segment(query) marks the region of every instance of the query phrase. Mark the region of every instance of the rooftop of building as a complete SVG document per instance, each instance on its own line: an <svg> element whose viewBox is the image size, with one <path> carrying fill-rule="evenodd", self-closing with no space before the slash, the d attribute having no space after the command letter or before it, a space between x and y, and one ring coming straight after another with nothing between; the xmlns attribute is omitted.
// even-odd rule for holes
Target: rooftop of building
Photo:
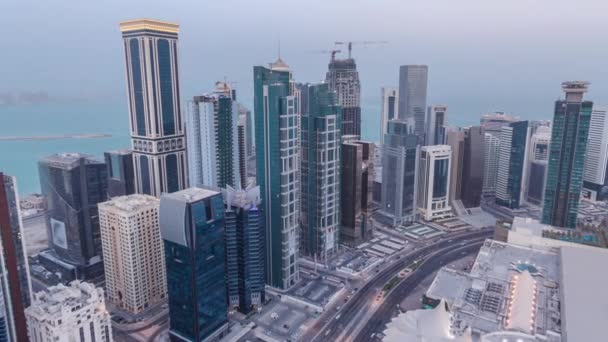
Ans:
<svg viewBox="0 0 608 342"><path fill-rule="evenodd" d="M282 57L278 57L278 58L274 63L270 63L269 66L271 70L278 71L289 71L289 65L284 62L281 58Z"/></svg>
<svg viewBox="0 0 608 342"><path fill-rule="evenodd" d="M114 150L106 151L106 153L117 155L128 155L133 153L134 152L130 149L116 149L118 150Z"/></svg>
<svg viewBox="0 0 608 342"><path fill-rule="evenodd" d="M139 194L132 194L125 196L114 197L110 200L99 204L100 209L101 208L107 209L111 208L118 211L128 214L134 211L142 209L151 208L158 208L159 204L159 200L155 197L147 195Z"/></svg>
<svg viewBox="0 0 608 342"><path fill-rule="evenodd" d="M259 186L250 187L246 189L238 189L238 190L229 186L225 189L222 189L222 193L224 197L226 203L228 207L233 206L246 209L252 209L256 207L261 203L260 194L260 190Z"/></svg>
<svg viewBox="0 0 608 342"><path fill-rule="evenodd" d="M69 169L74 167L79 164L80 159L84 158L85 164L103 164L103 162L96 159L92 156L87 154L75 153L57 153L40 158L40 162L52 164L52 166L64 168Z"/></svg>
<svg viewBox="0 0 608 342"><path fill-rule="evenodd" d="M103 298L103 290L88 282L73 281L68 286L61 284L49 287L44 291L39 292L34 295L34 299L32 305L27 309L30 313L39 315L43 314L50 315L61 313L62 308L66 307L82 306L92 303L96 303Z"/></svg>
<svg viewBox="0 0 608 342"><path fill-rule="evenodd" d="M137 19L120 22L120 28L121 32L126 32L146 30L169 33L175 33L175 34L179 32L179 25L174 23L150 19Z"/></svg>
<svg viewBox="0 0 608 342"><path fill-rule="evenodd" d="M189 203L193 203L201 200L221 193L215 190L199 187L192 187L176 192L163 194L161 198L165 198L174 200L180 202Z"/></svg>

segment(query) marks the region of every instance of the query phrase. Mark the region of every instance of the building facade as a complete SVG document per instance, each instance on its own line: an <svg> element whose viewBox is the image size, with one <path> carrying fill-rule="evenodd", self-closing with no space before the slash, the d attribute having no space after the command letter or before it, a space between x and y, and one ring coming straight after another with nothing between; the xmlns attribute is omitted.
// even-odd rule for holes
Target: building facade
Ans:
<svg viewBox="0 0 608 342"><path fill-rule="evenodd" d="M382 103L381 116L380 137L380 141L383 145L384 141L384 137L387 132L388 121L393 120L398 118L399 91L398 87L381 87L381 99Z"/></svg>
<svg viewBox="0 0 608 342"><path fill-rule="evenodd" d="M388 131L385 137L382 160L383 165L382 172L382 200L381 211L389 217L390 217L394 226L415 221L417 217L416 192L418 152L418 136L414 134L415 130L411 123L415 120L409 120L410 123L400 120L389 121L388 127Z"/></svg>
<svg viewBox="0 0 608 342"><path fill-rule="evenodd" d="M585 162L584 170L583 189L583 197L593 200L604 200L601 189L608 184L607 172L608 164L608 128L608 106L594 106L591 114Z"/></svg>
<svg viewBox="0 0 608 342"><path fill-rule="evenodd" d="M267 285L286 290L299 280L297 260L299 255L299 200L300 180L299 101L289 66L280 59L268 67L258 66L254 67L254 107L255 115L257 183L260 187L263 211L267 229L266 242L266 267Z"/></svg>
<svg viewBox="0 0 608 342"><path fill-rule="evenodd" d="M165 301L167 292L165 263L163 247L158 220L159 200L153 196L134 194L133 195L116 197L109 201L98 204L103 251L106 297L116 307L134 314L138 314Z"/></svg>
<svg viewBox="0 0 608 342"><path fill-rule="evenodd" d="M26 311L29 341L34 342L44 342L48 341L67 342L77 341L88 342L113 342L111 320L111 316L106 309L103 290L90 283L74 281L67 286L60 284L49 288L34 295L32 305Z"/></svg>
<svg viewBox="0 0 608 342"><path fill-rule="evenodd" d="M137 193L152 195L158 197L165 192L172 192L185 188L187 184L186 143L184 134L179 86L179 71L177 45L179 28L177 24L145 19L121 22L120 27L124 44L132 146L134 162L135 186Z"/></svg>
<svg viewBox="0 0 608 342"><path fill-rule="evenodd" d="M369 220L372 212L372 199L373 185L375 178L375 143L353 140L343 142L341 148L341 220L340 242L354 247L355 246L372 237L373 231L373 226Z"/></svg>
<svg viewBox="0 0 608 342"><path fill-rule="evenodd" d="M352 135L361 136L361 126L360 89L359 73L356 68L356 64L354 58L340 59L336 59L333 55L329 64L325 82L329 85L330 90L335 91L337 95L337 101L342 109L342 120L340 129L343 135Z"/></svg>
<svg viewBox="0 0 608 342"><path fill-rule="evenodd" d="M227 314L228 309L226 283L225 229L226 220L223 200L220 192L199 188L189 188L170 194L164 194L160 201L160 222L161 236L164 242L165 259L169 302L170 327L169 334L172 341L202 341L206 339L214 340L225 333L228 321Z"/></svg>
<svg viewBox="0 0 608 342"><path fill-rule="evenodd" d="M482 193L486 196L494 196L496 191L496 184L498 173L499 156L500 146L500 139L495 135L488 133L484 133L484 159L483 182L483 186Z"/></svg>
<svg viewBox="0 0 608 342"><path fill-rule="evenodd" d="M212 187L225 188L229 186L236 188L241 188L240 156L237 125L239 120L238 104L232 97L233 91L226 82L217 82L213 93L200 96L195 96L189 105L189 110L186 118L187 128L187 145L190 185L195 186L202 185Z"/></svg>
<svg viewBox="0 0 608 342"><path fill-rule="evenodd" d="M565 99L556 101L555 110L552 126L552 132L544 199L542 219L542 223L548 224L560 227L575 228L577 223L577 214L583 179L584 166L592 107L592 102L583 100L583 95L587 90L588 82L563 82L562 87L566 94Z"/></svg>
<svg viewBox="0 0 608 342"><path fill-rule="evenodd" d="M483 128L479 126L474 126L464 129L464 151L462 168L461 199L464 207L468 208L480 206L482 190L483 190L483 174L485 159L484 152L484 146L485 136Z"/></svg>
<svg viewBox="0 0 608 342"><path fill-rule="evenodd" d="M39 253L39 260L49 271L61 273L62 280L86 279L90 280L103 276L102 249L97 204L104 201L107 197L107 170L105 164L86 155L70 153L65 153L43 157L38 164L41 192L46 200L49 250Z"/></svg>
<svg viewBox="0 0 608 342"><path fill-rule="evenodd" d="M452 211L449 200L451 159L452 153L450 145L434 145L432 146L425 146L420 149L420 158L419 162L417 200L418 209L422 217L428 221L448 217L452 215Z"/></svg>
<svg viewBox="0 0 608 342"><path fill-rule="evenodd" d="M410 118L414 118L415 124L414 129L414 133L420 137L424 142L425 126L425 117L427 106L428 66L424 65L405 65L400 66L399 79L399 88L398 109L399 119L403 120Z"/></svg>
<svg viewBox="0 0 608 342"><path fill-rule="evenodd" d="M551 138L551 129L545 126L537 128L536 132L530 137L529 152L528 182L527 193L527 202L536 205L541 205L543 200L544 190L546 177L548 158L549 149Z"/></svg>
<svg viewBox="0 0 608 342"><path fill-rule="evenodd" d="M426 139L425 141L426 145L441 145L446 143L445 139L447 120L447 106L443 105L430 105L427 110L427 115L425 123L426 127Z"/></svg>
<svg viewBox="0 0 608 342"><path fill-rule="evenodd" d="M302 246L305 253L310 256L323 260L337 253L339 244L341 217L340 209L341 191L341 108L337 103L336 92L332 91L327 83L313 85L305 84L300 87L302 108L301 125L301 147L302 151L301 168L301 216Z"/></svg>
<svg viewBox="0 0 608 342"><path fill-rule="evenodd" d="M108 198L110 198L129 195L135 193L135 179L133 165L133 152L130 150L116 150L114 151L109 151L104 153L104 159L106 164L108 179L107 192Z"/></svg>
<svg viewBox="0 0 608 342"><path fill-rule="evenodd" d="M525 197L525 178L527 171L528 148L530 132L527 121L518 121L502 127L501 131L497 178L496 185L496 204L513 209L518 209L523 202Z"/></svg>
<svg viewBox="0 0 608 342"><path fill-rule="evenodd" d="M461 199L461 191L463 170L464 152L464 130L461 128L448 127L446 131L446 144L451 147L452 157L450 171L450 189L449 193L450 203L453 207L460 207L459 203Z"/></svg>
<svg viewBox="0 0 608 342"><path fill-rule="evenodd" d="M15 177L9 176L0 172L0 297L1 306L0 318L0 341L27 341L27 325L24 311L31 303L31 297L32 291L25 245L23 238L23 227L19 205L19 196Z"/></svg>
<svg viewBox="0 0 608 342"><path fill-rule="evenodd" d="M501 132L501 128L511 123L519 121L519 118L504 112L494 112L482 115L480 122L481 127L483 128L485 133L491 134L497 138L500 138Z"/></svg>
<svg viewBox="0 0 608 342"><path fill-rule="evenodd" d="M243 190L236 190L229 187L223 191L226 208L226 228L225 235L227 286L228 303L231 308L236 308L246 315L256 308L260 308L265 301L265 227L260 206L260 190L257 186Z"/></svg>

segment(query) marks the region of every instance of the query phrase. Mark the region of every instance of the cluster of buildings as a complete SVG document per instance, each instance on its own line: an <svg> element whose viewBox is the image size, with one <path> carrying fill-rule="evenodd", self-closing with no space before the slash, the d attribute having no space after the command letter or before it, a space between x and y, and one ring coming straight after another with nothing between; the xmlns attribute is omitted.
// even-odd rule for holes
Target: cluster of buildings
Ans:
<svg viewBox="0 0 608 342"><path fill-rule="evenodd" d="M340 244L355 246L372 237L376 220L395 226L421 221L441 220L481 205L482 198L492 198L496 204L513 210L525 203L543 206L542 222L553 226L575 228L580 195L595 200L605 197L608 140L606 111L583 99L586 82L564 82L565 99L556 102L553 124L523 121L503 113L484 115L479 126L461 128L449 126L446 105L427 105L428 66L407 64L399 69L399 88L382 88L381 145L361 140L360 82L354 58L339 59L332 54L325 82L314 84L297 84L288 65L280 58L266 66L254 66L254 114L237 100L237 91L226 81L217 82L210 93L195 96L182 108L179 87L178 24L143 19L119 24L124 44L132 149L105 152L103 163L87 155L64 153L43 157L38 164L48 223L49 248L35 258L62 283L32 296L14 179L0 173L0 234L2 250L0 339L41 341L73 339L111 341L110 309L138 315L168 303L172 341L213 341L229 331L229 311L248 313L266 303L266 285L283 292L299 282L298 260L302 257L321 262L339 253ZM532 257L539 254L535 269L545 277L540 283L530 263L514 265L504 258L500 274L489 275L485 265L494 261L477 260L479 265L470 275L440 273L439 279L453 277L457 287L436 285L431 289L453 291L428 297L432 305L436 296L453 307L462 306L462 315L447 321L474 321L526 330L529 335L541 334L547 341L563 332L550 323L561 314L552 301L560 274L552 251L530 252ZM543 302L538 302L546 316L531 328L520 316L542 294ZM508 296L513 283L527 293L526 297ZM498 243L483 248L511 250L514 255L524 247L500 247ZM502 310L507 305L518 312L512 319ZM447 311L436 314L445 325ZM455 326L448 333L466 334ZM497 330L479 325L479 331ZM104 283L105 291L92 285Z"/></svg>

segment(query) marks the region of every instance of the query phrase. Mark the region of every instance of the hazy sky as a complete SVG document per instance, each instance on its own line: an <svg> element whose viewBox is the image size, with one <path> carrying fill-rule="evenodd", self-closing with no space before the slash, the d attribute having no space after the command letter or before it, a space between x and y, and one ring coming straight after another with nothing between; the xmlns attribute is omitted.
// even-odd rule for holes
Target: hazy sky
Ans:
<svg viewBox="0 0 608 342"><path fill-rule="evenodd" d="M252 66L270 62L277 57L277 41L281 41L283 59L291 66L296 80L313 82L323 79L329 57L313 50L331 49L335 40L387 40L388 45L363 48L355 45L353 53L358 65L363 88L364 111L379 112L379 90L382 85L397 85L400 64L429 64L429 103L448 104L452 118L474 121L485 111L502 110L528 118L551 118L552 102L561 94L560 81L580 78L592 82L588 98L598 103L608 103L608 0L572 0L367 0L273 0L110 1L72 0L0 0L0 92L46 91L53 97L74 97L96 103L122 103L126 102L122 42L118 26L121 20L148 17L180 23L180 49L182 100L211 89L215 80L226 78L237 83L241 99L250 106L252 95Z"/></svg>

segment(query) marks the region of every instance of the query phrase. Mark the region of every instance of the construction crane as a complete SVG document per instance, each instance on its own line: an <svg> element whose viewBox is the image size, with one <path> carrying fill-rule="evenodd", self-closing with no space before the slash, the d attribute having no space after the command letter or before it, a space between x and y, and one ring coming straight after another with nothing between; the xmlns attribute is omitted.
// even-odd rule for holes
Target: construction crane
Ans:
<svg viewBox="0 0 608 342"><path fill-rule="evenodd" d="M351 58L352 46L353 44L358 45L366 46L369 45L379 45L388 44L388 41L351 41L345 42L341 41L337 41L333 43L336 45L348 45L348 58Z"/></svg>
<svg viewBox="0 0 608 342"><path fill-rule="evenodd" d="M331 54L331 59L334 60L335 60L335 55L338 53L342 52L342 51L338 49L333 49L335 50L316 50L312 52L316 53L320 53Z"/></svg>

